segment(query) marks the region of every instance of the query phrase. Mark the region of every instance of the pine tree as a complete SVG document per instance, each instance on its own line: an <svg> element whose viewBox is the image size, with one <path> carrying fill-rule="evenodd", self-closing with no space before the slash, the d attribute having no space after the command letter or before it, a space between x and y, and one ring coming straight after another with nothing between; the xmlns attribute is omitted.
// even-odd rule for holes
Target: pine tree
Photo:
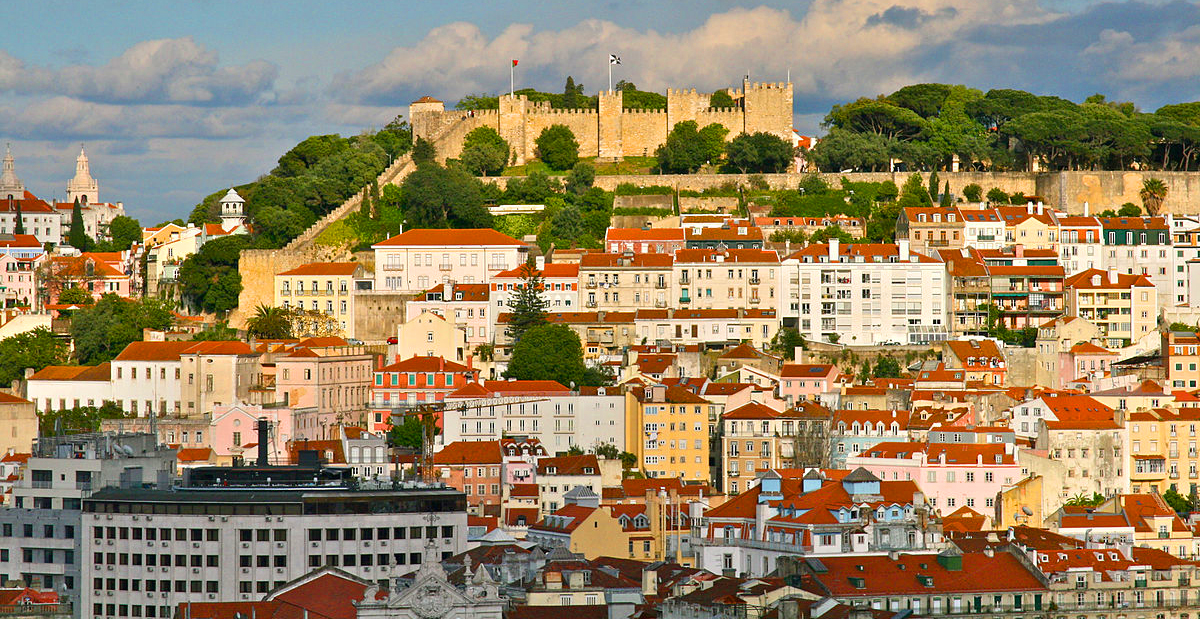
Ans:
<svg viewBox="0 0 1200 619"><path fill-rule="evenodd" d="M14 234L25 234L25 228L23 224L23 218L20 203L18 200L15 209L15 215L16 221L14 229Z"/></svg>
<svg viewBox="0 0 1200 619"><path fill-rule="evenodd" d="M371 219L378 221L380 219L381 203L380 193L377 179L372 181L371 188Z"/></svg>
<svg viewBox="0 0 1200 619"><path fill-rule="evenodd" d="M929 194L933 203L937 203L939 200L938 189L939 191L939 179L936 169L930 173L929 180Z"/></svg>
<svg viewBox="0 0 1200 619"><path fill-rule="evenodd" d="M543 297L544 283L541 273L531 259L521 267L522 283L518 285L514 295L509 302L509 323L505 334L510 337L514 346L518 343L526 331L533 327L547 323L546 310L548 303Z"/></svg>
<svg viewBox="0 0 1200 619"><path fill-rule="evenodd" d="M87 250L87 237L84 230L83 217L80 203L78 198L76 198L73 205L72 212L72 219L68 239L69 244L73 247L82 251Z"/></svg>
<svg viewBox="0 0 1200 619"><path fill-rule="evenodd" d="M952 205L951 201L950 190L948 181L946 181L944 190L941 197L941 201L939 206L944 207L949 207Z"/></svg>

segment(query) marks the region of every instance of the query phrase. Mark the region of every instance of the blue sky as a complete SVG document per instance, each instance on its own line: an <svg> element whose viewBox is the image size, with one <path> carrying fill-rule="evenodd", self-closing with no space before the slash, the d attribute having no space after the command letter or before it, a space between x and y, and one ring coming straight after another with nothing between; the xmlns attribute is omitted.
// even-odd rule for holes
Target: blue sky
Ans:
<svg viewBox="0 0 1200 619"><path fill-rule="evenodd" d="M6 5L6 22L16 24L0 41L0 136L14 147L18 173L31 191L45 198L62 198L80 142L86 143L103 199L124 201L128 212L147 225L186 214L204 195L267 173L281 153L308 135L333 132L348 134L383 125L425 93L452 103L464 94L508 89L507 59L519 57L518 85L558 90L569 73L593 92L606 85L607 53L623 56L615 76L649 90L691 86L703 91L734 85L747 71L755 81L782 81L790 70L795 89L796 127L813 134L832 103L888 92L908 83L943 80L979 88L1012 87L1079 100L1096 91L1152 110L1168 102L1200 100L1200 6L1191 2L1085 2L1078 0L826 0L747 3L724 0L612 0L596 2L413 1L409 2L218 1L85 3L45 0Z"/></svg>

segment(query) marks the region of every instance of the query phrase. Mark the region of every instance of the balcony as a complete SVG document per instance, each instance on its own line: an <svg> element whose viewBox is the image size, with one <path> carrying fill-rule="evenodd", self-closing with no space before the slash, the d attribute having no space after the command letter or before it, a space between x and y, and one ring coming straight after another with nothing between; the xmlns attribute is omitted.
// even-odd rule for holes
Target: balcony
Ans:
<svg viewBox="0 0 1200 619"><path fill-rule="evenodd" d="M280 291L280 295L283 296L290 296L291 294L290 290L286 289L284 289Z"/></svg>
<svg viewBox="0 0 1200 619"><path fill-rule="evenodd" d="M679 298L679 302L682 304L686 304L690 303L691 300L689 296L685 295Z"/></svg>
<svg viewBox="0 0 1200 619"><path fill-rule="evenodd" d="M949 247L949 241L945 239L932 239L925 242L928 247Z"/></svg>
<svg viewBox="0 0 1200 619"><path fill-rule="evenodd" d="M656 300L654 304L655 308L666 308L667 305L665 300Z"/></svg>
<svg viewBox="0 0 1200 619"><path fill-rule="evenodd" d="M444 271L448 271L452 270L452 264L450 263L441 263L439 266L439 270Z"/></svg>
<svg viewBox="0 0 1200 619"><path fill-rule="evenodd" d="M52 489L52 481L38 481L36 480L31 482L31 487L35 489Z"/></svg>
<svg viewBox="0 0 1200 619"><path fill-rule="evenodd" d="M659 289L667 289L667 283L665 280L661 279L654 283L654 288Z"/></svg>
<svg viewBox="0 0 1200 619"><path fill-rule="evenodd" d="M761 283L761 279L757 276L752 276L750 279L750 284L753 285L758 285Z"/></svg>
<svg viewBox="0 0 1200 619"><path fill-rule="evenodd" d="M585 287L589 289L595 289L597 286L597 282L593 281L588 281L585 283Z"/></svg>
<svg viewBox="0 0 1200 619"><path fill-rule="evenodd" d="M758 297L751 297L749 300L750 304L755 305L759 304L762 300Z"/></svg>
<svg viewBox="0 0 1200 619"><path fill-rule="evenodd" d="M597 307L597 301L593 299L594 300L589 300L585 302L585 306L590 308L594 308Z"/></svg>
<svg viewBox="0 0 1200 619"><path fill-rule="evenodd" d="M92 483L89 481L75 481L75 488L80 491L89 492L92 490Z"/></svg>
<svg viewBox="0 0 1200 619"><path fill-rule="evenodd" d="M400 271L404 270L404 264L397 262L386 262L382 267L383 270L388 271Z"/></svg>

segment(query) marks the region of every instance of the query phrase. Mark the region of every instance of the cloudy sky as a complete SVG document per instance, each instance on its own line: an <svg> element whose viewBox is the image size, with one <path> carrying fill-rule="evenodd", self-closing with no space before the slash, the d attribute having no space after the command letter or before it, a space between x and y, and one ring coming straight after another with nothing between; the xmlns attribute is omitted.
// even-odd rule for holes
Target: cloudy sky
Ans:
<svg viewBox="0 0 1200 619"><path fill-rule="evenodd" d="M591 93L607 85L607 53L618 53L624 61L613 75L648 90L690 86L704 91L734 85L748 72L754 81L783 81L789 73L795 85L796 126L813 133L832 103L887 92L911 82L934 81L961 83L980 88L1012 87L1079 100L1096 91L1152 110L1168 102L1200 100L1200 5L1190 2L1086 2L1082 0L821 0L751 3L722 0L603 0L596 2L454 0L363 3L332 0L77 3L63 0L38 0L5 5L8 28L0 43L0 134L15 150L18 173L31 191L44 198L63 198L80 143L86 143L103 200L124 201L128 212L147 225L186 214L204 195L267 173L282 152L308 135L333 132L347 134L384 125L424 93L452 103L464 94L507 90L509 58L519 58L517 85L558 90L569 73Z"/></svg>

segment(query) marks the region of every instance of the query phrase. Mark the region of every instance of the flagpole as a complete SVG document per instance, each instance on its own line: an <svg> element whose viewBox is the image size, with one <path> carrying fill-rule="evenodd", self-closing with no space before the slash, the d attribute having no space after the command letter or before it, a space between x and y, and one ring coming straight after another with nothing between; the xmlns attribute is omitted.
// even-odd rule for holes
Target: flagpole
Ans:
<svg viewBox="0 0 1200 619"><path fill-rule="evenodd" d="M610 55L610 60L608 64L608 78L609 90L610 94L613 90L612 81L612 63Z"/></svg>
<svg viewBox="0 0 1200 619"><path fill-rule="evenodd" d="M513 97L515 92L515 64L510 59L510 97Z"/></svg>

